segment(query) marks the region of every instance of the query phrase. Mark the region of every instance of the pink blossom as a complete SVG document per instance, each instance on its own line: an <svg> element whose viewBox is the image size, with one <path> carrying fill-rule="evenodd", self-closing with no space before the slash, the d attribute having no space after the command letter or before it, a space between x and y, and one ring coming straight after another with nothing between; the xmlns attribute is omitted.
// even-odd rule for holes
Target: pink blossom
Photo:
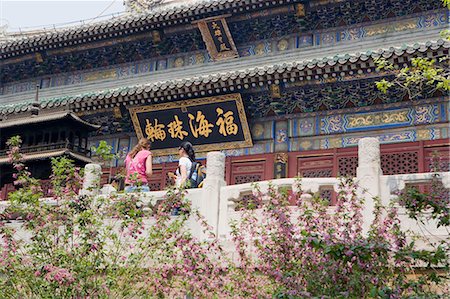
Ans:
<svg viewBox="0 0 450 299"><path fill-rule="evenodd" d="M75 280L73 276L67 269L61 268L49 264L44 266L44 270L48 272L44 275L45 279L50 282L56 282L61 285L68 285L72 284Z"/></svg>

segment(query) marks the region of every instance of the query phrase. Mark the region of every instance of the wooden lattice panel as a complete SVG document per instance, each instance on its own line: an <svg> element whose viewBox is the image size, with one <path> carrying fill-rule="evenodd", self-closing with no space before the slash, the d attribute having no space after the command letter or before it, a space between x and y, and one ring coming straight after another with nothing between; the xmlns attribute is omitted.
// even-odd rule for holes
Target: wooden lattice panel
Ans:
<svg viewBox="0 0 450 299"><path fill-rule="evenodd" d="M232 184L241 184L245 183L256 182L265 180L266 162L264 159L259 161L241 161L232 164L231 171L231 180Z"/></svg>
<svg viewBox="0 0 450 299"><path fill-rule="evenodd" d="M333 157L331 156L319 156L315 157L311 157L299 158L299 167L300 169L319 168L328 167L333 165Z"/></svg>
<svg viewBox="0 0 450 299"><path fill-rule="evenodd" d="M162 173L160 179L161 185L161 189L166 188L175 184L175 180L169 177L168 174L170 172L175 173L178 167L178 163L174 162L170 163L168 163L164 164L162 171Z"/></svg>
<svg viewBox="0 0 450 299"><path fill-rule="evenodd" d="M257 203L257 199L254 195L250 194L248 194L243 196L242 197L240 201L236 203L235 207L235 211L237 211L244 210L251 206L253 206L253 208L258 207L260 206Z"/></svg>
<svg viewBox="0 0 450 299"><path fill-rule="evenodd" d="M249 163L251 162L247 163L243 162L245 163L240 163L236 165L233 165L233 170L235 173L254 172L259 172L264 170L264 164L262 163L253 163L255 162Z"/></svg>
<svg viewBox="0 0 450 299"><path fill-rule="evenodd" d="M344 176L355 177L356 175L356 171L358 164L358 157L354 156L352 157L339 157L338 160L338 175L340 176Z"/></svg>
<svg viewBox="0 0 450 299"><path fill-rule="evenodd" d="M162 176L162 170L160 169L153 169L153 171L152 175L149 180L148 184L151 191L157 191L162 189L162 182L161 184Z"/></svg>
<svg viewBox="0 0 450 299"><path fill-rule="evenodd" d="M314 169L310 170L304 170L300 172L301 177L310 178L330 177L332 177L332 169Z"/></svg>
<svg viewBox="0 0 450 299"><path fill-rule="evenodd" d="M242 174L244 175L235 175L234 178L234 183L237 184L241 184L255 182L262 181L262 176L258 174L246 174L248 175Z"/></svg>
<svg viewBox="0 0 450 299"><path fill-rule="evenodd" d="M173 186L175 184L175 180L174 179L169 177L170 176L166 176L164 182L166 187L171 186Z"/></svg>
<svg viewBox="0 0 450 299"><path fill-rule="evenodd" d="M321 198L327 201L329 205L335 205L336 203L337 194L336 193L332 187L324 186L326 187L320 187L319 190L320 198Z"/></svg>
<svg viewBox="0 0 450 299"><path fill-rule="evenodd" d="M149 185L150 190L153 191L157 191L161 190L161 183L157 182L150 182Z"/></svg>
<svg viewBox="0 0 450 299"><path fill-rule="evenodd" d="M425 150L425 171L428 172L436 170L444 172L446 171L450 171L450 155L449 150L450 150L448 146L442 146L440 147L429 148Z"/></svg>
<svg viewBox="0 0 450 299"><path fill-rule="evenodd" d="M304 157L298 158L298 174L302 177L314 178L323 177L333 177L333 156L315 156L313 157Z"/></svg>
<svg viewBox="0 0 450 299"><path fill-rule="evenodd" d="M409 173L418 173L419 169L419 165L418 152L414 151L415 152L386 153L381 155L381 167L384 175L404 174Z"/></svg>

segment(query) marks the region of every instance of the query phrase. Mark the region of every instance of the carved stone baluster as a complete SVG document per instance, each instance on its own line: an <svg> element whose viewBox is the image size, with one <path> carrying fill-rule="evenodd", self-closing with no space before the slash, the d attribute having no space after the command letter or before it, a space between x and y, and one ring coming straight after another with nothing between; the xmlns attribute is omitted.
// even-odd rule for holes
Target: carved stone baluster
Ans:
<svg viewBox="0 0 450 299"><path fill-rule="evenodd" d="M203 202L201 206L203 211L201 211L206 218L208 222L213 228L216 235L218 235L219 225L219 218L227 217L228 203L220 201L220 187L227 185L224 179L225 167L225 155L220 152L209 152L207 155L207 162L206 166L207 170L207 175L204 181L202 192Z"/></svg>
<svg viewBox="0 0 450 299"><path fill-rule="evenodd" d="M100 187L100 183L102 172L101 166L98 164L92 163L88 163L85 167L84 177L82 190L80 191L80 195L95 195L99 193Z"/></svg>

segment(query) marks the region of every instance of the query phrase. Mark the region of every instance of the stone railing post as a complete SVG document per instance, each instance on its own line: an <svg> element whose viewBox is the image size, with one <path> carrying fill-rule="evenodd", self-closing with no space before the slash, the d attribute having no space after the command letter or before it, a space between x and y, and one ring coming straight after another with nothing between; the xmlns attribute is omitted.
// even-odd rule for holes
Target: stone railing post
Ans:
<svg viewBox="0 0 450 299"><path fill-rule="evenodd" d="M382 174L381 165L380 147L379 140L376 138L367 137L359 140L358 145L358 156L357 179L360 188L359 195L364 198L363 221L363 232L366 233L370 230L370 226L374 219L374 205L375 207L374 197L380 197L381 193L380 184Z"/></svg>
<svg viewBox="0 0 450 299"><path fill-rule="evenodd" d="M90 163L85 166L84 171L84 177L82 190L80 191L80 195L95 195L99 193L100 187L101 176L102 172L100 164Z"/></svg>
<svg viewBox="0 0 450 299"><path fill-rule="evenodd" d="M201 212L206 218L208 224L212 226L216 235L218 234L218 230L220 213L226 213L226 209L221 211L223 205L220 201L220 187L227 185L224 179L225 167L225 155L220 152L209 152L207 155L207 175L204 181L202 191L202 203Z"/></svg>

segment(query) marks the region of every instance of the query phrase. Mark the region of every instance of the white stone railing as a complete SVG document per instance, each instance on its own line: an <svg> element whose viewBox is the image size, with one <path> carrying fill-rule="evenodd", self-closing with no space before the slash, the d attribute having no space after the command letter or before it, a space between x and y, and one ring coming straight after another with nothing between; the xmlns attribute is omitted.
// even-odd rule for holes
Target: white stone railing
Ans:
<svg viewBox="0 0 450 299"><path fill-rule="evenodd" d="M375 138L364 138L359 141L357 176L356 180L360 188L358 194L366 200L363 212L363 230L367 232L374 217L374 197L379 197L382 203L388 205L396 196L396 192L404 189L406 185L427 183L437 176L446 188L450 188L450 172L391 175L383 175L381 170L379 141ZM235 208L237 203L242 200L244 196L253 194L254 183L227 186L224 180L225 162L225 154L218 152L209 152L207 156L207 175L202 189L188 189L186 197L191 201L194 208L198 209L212 227L215 233L221 238L227 239L230 235L230 220L239 218L240 214ZM314 193L321 191L322 189L338 191L339 180L335 178L304 178L300 180L293 178L258 182L259 189L264 193L268 190L269 186L297 191L300 182L302 191ZM419 233L426 232L430 235L446 238L449 233L443 228L438 229L433 221L423 225L409 219L405 210L399 207L399 212L403 228ZM101 173L99 165L87 164L85 172L85 179L81 193L97 195L101 191L98 184ZM140 192L141 199L146 209L165 199L166 191ZM203 238L202 229L192 219L188 224L196 236ZM0 210L6 206L8 202L0 202ZM329 207L331 213L334 207Z"/></svg>
<svg viewBox="0 0 450 299"><path fill-rule="evenodd" d="M221 187L219 200L220 206L218 216L218 224L216 233L223 238L229 237L230 230L229 223L230 219L235 219L239 217L239 212L235 211L237 204L243 200L244 196L252 195L253 191L255 188L255 183L247 183L243 184L235 185ZM337 178L304 178L300 179L296 178L286 178L282 179L276 179L269 181L264 181L256 183L260 191L264 194L268 192L270 185L277 189L283 188L290 191L298 192L300 188L303 192L314 193L318 192L323 188L331 189L337 192L339 181Z"/></svg>
<svg viewBox="0 0 450 299"><path fill-rule="evenodd" d="M440 179L443 184L445 188L450 188L450 172L440 172L436 173L420 173L408 174L390 175L382 176L381 178L383 186L393 194L397 191L405 190L406 185L411 184L421 184L430 182L432 179L436 178Z"/></svg>
<svg viewBox="0 0 450 299"><path fill-rule="evenodd" d="M450 188L450 172L441 172L437 173L420 173L410 174L388 175L381 175L380 180L381 185L380 196L383 204L386 205L395 200L398 192L404 190L407 185L414 185L429 184L433 179L438 178L442 183L445 188ZM429 219L424 223L411 219L408 215L408 213L405 208L397 205L398 210L398 214L401 224L403 230L408 231L408 234L423 236L431 242L438 242L449 238L449 233L447 227L438 227L436 220ZM417 240L416 243L419 247L428 246L422 240Z"/></svg>

